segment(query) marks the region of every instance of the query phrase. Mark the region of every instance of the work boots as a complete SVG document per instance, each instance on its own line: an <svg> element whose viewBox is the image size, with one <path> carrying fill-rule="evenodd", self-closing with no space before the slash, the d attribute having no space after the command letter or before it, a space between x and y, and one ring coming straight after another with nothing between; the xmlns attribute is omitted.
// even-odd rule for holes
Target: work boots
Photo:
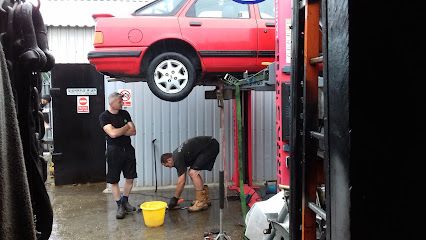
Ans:
<svg viewBox="0 0 426 240"><path fill-rule="evenodd" d="M210 205L211 207L211 202L209 196L209 192L208 185L204 185L203 190L205 190L205 195L206 201L209 207ZM193 201L192 201L191 205L194 205L195 204L195 200Z"/></svg>
<svg viewBox="0 0 426 240"><path fill-rule="evenodd" d="M136 211L136 208L129 204L128 200L127 199L122 197L119 202L118 209L117 208L116 218L118 219L122 219L124 218L126 213L130 213Z"/></svg>
<svg viewBox="0 0 426 240"><path fill-rule="evenodd" d="M124 207L125 211L129 213L129 212L133 212L136 211L136 208L131 205L130 205L128 201L124 202L122 202L122 204Z"/></svg>
<svg viewBox="0 0 426 240"><path fill-rule="evenodd" d="M125 211L126 211L124 207L123 203L120 203L118 206L117 212L116 215L116 219L123 219L125 216Z"/></svg>
<svg viewBox="0 0 426 240"><path fill-rule="evenodd" d="M188 208L188 211L191 212L195 212L205 210L209 207L206 200L206 191L204 190L195 190L196 198L194 205Z"/></svg>
<svg viewBox="0 0 426 240"><path fill-rule="evenodd" d="M127 196L122 196L120 202L121 200L121 205L125 206L124 207L125 212L128 213L136 211L136 208L131 205L130 204L128 201L128 196L126 197Z"/></svg>

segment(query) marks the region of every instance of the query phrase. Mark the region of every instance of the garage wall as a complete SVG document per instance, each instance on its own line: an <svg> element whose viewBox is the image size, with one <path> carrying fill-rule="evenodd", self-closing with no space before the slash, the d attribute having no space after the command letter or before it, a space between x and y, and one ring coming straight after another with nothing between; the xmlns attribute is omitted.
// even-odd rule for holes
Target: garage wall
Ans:
<svg viewBox="0 0 426 240"><path fill-rule="evenodd" d="M42 14L45 24L49 26L67 26L86 27L84 26L92 27L96 24L92 16L93 14L104 13L108 13L117 17L128 16L136 10L153 1L154 0L43 0L40 10Z"/></svg>
<svg viewBox="0 0 426 240"><path fill-rule="evenodd" d="M253 124L252 132L253 140L253 163L253 179L256 181L275 180L277 167L276 158L276 147L275 108L275 90L270 92L252 92L252 110L253 114L252 118Z"/></svg>
<svg viewBox="0 0 426 240"><path fill-rule="evenodd" d="M176 170L162 167L159 161L160 155L165 152L171 152L182 142L191 137L202 135L210 135L218 139L220 138L219 127L219 112L215 100L204 100L204 90L207 87L196 87L187 98L179 102L175 103L163 101L154 96L149 89L146 83L139 82L135 83L106 82L105 86L107 99L109 94L121 88L131 89L132 93L132 102L133 106L129 108L125 108L131 115L137 129L137 135L132 138L132 144L136 147L137 169L139 177L137 181L137 186L143 187L150 186L155 186L152 139L158 139L155 143L156 147L156 156L158 183L159 186L171 185L175 183L177 178ZM207 182L218 182L218 176L219 164L215 164L214 170L205 174L203 177ZM229 129L232 122L228 112L231 105L228 102L225 109L226 123L226 128ZM231 132L227 132L226 138L232 143ZM231 151L228 151L227 156L228 160L232 159L230 155Z"/></svg>
<svg viewBox="0 0 426 240"><path fill-rule="evenodd" d="M219 126L220 120L220 114L215 100L204 100L204 91L213 87L196 87L186 99L176 103L166 102L159 99L152 94L146 83L135 83L109 82L105 81L106 98L110 93L119 89L131 89L133 98L131 108L126 108L132 117L137 129L137 135L132 138L132 144L136 147L137 169L139 177L135 186L142 187L155 186L152 139L156 139L156 153L158 185L163 186L175 184L177 179L176 169L163 168L159 162L160 155L165 152L171 152L182 142L191 137L202 135L211 135L218 139L220 138ZM275 116L273 104L275 97L273 91L263 93L254 93L253 98L253 112L257 113L254 117L254 146L253 154L254 160L254 181L262 181L276 178L275 149ZM226 147L227 169L228 173L232 173L234 160L233 156L232 117L232 105L230 101L225 101L225 118L227 149ZM212 173L205 171L203 178L208 183L218 182L219 163L221 154L220 153ZM263 107L264 103L271 106ZM232 178L229 174L228 179Z"/></svg>
<svg viewBox="0 0 426 240"><path fill-rule="evenodd" d="M59 26L48 26L48 37L49 47L55 58L56 63L89 63L87 57L88 52L93 49L93 45L94 27L81 27Z"/></svg>

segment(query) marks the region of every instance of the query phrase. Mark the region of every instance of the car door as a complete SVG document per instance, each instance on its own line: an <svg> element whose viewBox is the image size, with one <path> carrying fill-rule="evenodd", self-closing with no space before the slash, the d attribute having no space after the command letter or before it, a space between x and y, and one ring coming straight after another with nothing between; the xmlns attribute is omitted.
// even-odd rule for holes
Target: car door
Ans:
<svg viewBox="0 0 426 240"><path fill-rule="evenodd" d="M257 20L258 28L258 55L257 64L260 65L265 62L273 62L275 57L275 0L266 0L262 2L255 5L255 15Z"/></svg>
<svg viewBox="0 0 426 240"><path fill-rule="evenodd" d="M257 26L252 6L237 3L231 0L196 0L187 6L185 11L179 17L179 21L183 38L195 47L202 59L204 70L206 72L242 72L246 70L251 71L255 68L257 51Z"/></svg>

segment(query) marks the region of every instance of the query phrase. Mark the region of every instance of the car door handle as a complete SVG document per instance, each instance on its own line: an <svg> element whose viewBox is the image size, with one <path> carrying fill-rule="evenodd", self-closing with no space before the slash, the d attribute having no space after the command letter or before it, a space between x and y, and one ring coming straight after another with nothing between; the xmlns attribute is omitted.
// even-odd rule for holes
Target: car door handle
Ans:
<svg viewBox="0 0 426 240"><path fill-rule="evenodd" d="M275 27L275 23L273 22L266 22L265 25L267 27Z"/></svg>
<svg viewBox="0 0 426 240"><path fill-rule="evenodd" d="M190 22L189 25L192 26L202 26L202 23L200 22Z"/></svg>

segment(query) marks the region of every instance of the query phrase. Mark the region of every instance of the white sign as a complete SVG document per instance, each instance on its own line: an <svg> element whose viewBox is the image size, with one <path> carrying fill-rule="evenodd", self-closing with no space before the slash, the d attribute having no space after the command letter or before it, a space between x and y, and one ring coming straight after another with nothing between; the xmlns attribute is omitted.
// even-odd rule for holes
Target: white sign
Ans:
<svg viewBox="0 0 426 240"><path fill-rule="evenodd" d="M119 92L122 96L123 102L123 107L132 107L132 96L131 89L118 89L118 94Z"/></svg>
<svg viewBox="0 0 426 240"><path fill-rule="evenodd" d="M89 96L77 96L77 113L88 113L90 112L89 107Z"/></svg>
<svg viewBox="0 0 426 240"><path fill-rule="evenodd" d="M67 95L74 95L78 96L85 95L97 95L97 88L67 88Z"/></svg>
<svg viewBox="0 0 426 240"><path fill-rule="evenodd" d="M285 20L285 26L286 24L285 31L285 35L286 43L285 41L286 51L285 49L286 57L286 63L291 63L291 27L291 18L290 20L289 18Z"/></svg>

